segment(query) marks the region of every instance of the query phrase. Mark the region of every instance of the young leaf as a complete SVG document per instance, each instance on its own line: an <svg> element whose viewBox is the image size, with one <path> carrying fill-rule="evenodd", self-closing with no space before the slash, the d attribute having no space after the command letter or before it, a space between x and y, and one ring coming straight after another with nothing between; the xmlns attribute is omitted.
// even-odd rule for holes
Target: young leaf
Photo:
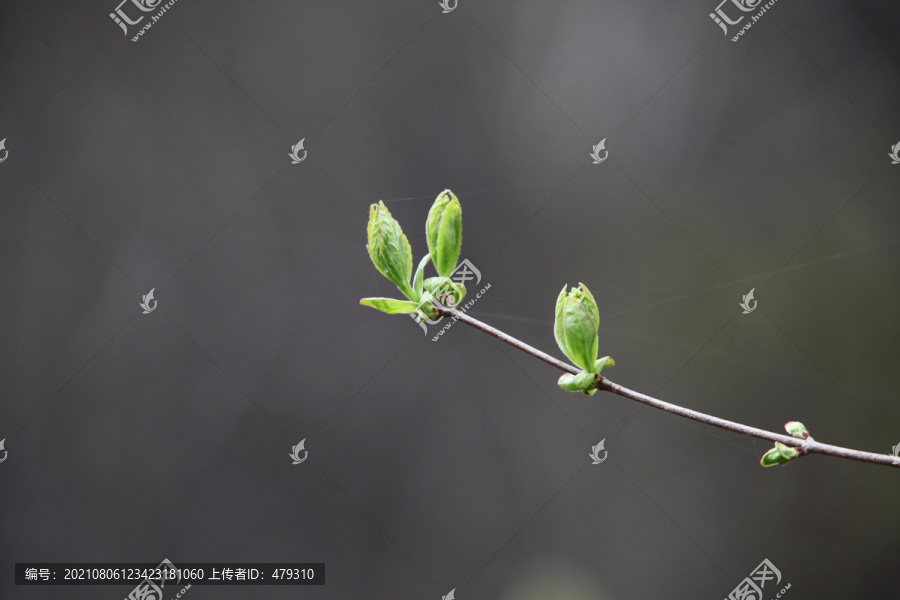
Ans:
<svg viewBox="0 0 900 600"><path fill-rule="evenodd" d="M384 298L377 297L373 298L364 298L360 300L360 304L372 307L388 314L411 313L416 313L418 309L418 304L410 301L404 301L391 298Z"/></svg>
<svg viewBox="0 0 900 600"><path fill-rule="evenodd" d="M367 248L372 262L383 275L396 284L399 289L411 300L417 299L410 286L410 279L412 275L412 251L408 240L399 224L391 215L385 204L381 202L371 205L368 227L368 241Z"/></svg>

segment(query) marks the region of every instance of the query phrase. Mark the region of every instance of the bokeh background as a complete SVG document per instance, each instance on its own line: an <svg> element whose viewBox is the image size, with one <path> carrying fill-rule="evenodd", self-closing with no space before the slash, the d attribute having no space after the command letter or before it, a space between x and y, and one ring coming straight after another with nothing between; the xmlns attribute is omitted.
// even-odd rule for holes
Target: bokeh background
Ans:
<svg viewBox="0 0 900 600"><path fill-rule="evenodd" d="M768 599L789 583L787 598L890 598L900 586L900 471L818 455L769 470L757 465L768 444L681 420L606 394L589 397L559 391L554 369L458 323L435 342L406 316L389 316L358 305L360 297L399 294L373 269L364 246L368 204L383 199L408 234L417 259L425 253L424 218L436 194L449 187L462 199L465 256L490 286L470 313L561 358L551 333L554 300L563 284L586 283L602 311L600 352L616 358L612 380L664 399L769 430L799 418L818 440L886 454L900 441L900 313L900 169L887 155L900 136L900 6L888 0L780 0L735 43L709 17L717 1L462 0L447 14L436 1L179 0L135 43L110 19L117 0L27 1L0 3L0 134L10 155L0 166L0 431L9 455L0 466L0 598L123 599L132 587L16 587L13 563L31 561L129 562L302 561L327 563L324 588L192 587L188 599L442 598L597 600L724 598L766 557L782 572L782 582L764 588ZM293 466L288 453L304 438L309 460ZM159 306L146 316L137 304L152 287ZM604 138L609 159L595 166L588 153ZM593 466L588 452L603 439L609 459ZM746 316L737 304L753 288L759 306ZM287 155L301 138L309 155L296 165Z"/></svg>

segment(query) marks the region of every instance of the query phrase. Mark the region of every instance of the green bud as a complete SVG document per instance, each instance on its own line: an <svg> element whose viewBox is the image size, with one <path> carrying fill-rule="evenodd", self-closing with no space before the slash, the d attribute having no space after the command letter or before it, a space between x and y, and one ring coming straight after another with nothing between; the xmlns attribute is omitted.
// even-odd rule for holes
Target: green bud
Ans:
<svg viewBox="0 0 900 600"><path fill-rule="evenodd" d="M456 267L460 252L462 235L461 212L461 206L456 196L448 189L439 194L429 212L426 223L426 235L429 252L435 268L439 275L443 277L449 277Z"/></svg>
<svg viewBox="0 0 900 600"><path fill-rule="evenodd" d="M779 442L775 442L775 446L778 450L782 456L789 460L793 459L800 455L800 451L793 447L788 446Z"/></svg>
<svg viewBox="0 0 900 600"><path fill-rule="evenodd" d="M385 205L381 202L371 205L368 226L368 241L367 248L372 261L378 270L387 278L396 284L399 289L411 300L418 300L410 287L410 279L412 275L412 249L398 222L393 218Z"/></svg>
<svg viewBox="0 0 900 600"><path fill-rule="evenodd" d="M559 347L572 362L587 372L593 372L597 360L599 317L599 311L593 297L585 285L580 283L578 288L573 288L567 294L565 285L557 298L554 333Z"/></svg>
<svg viewBox="0 0 900 600"><path fill-rule="evenodd" d="M792 421L785 424L786 431L794 437L801 439L805 439L809 437L809 433L803 424L796 421Z"/></svg>
<svg viewBox="0 0 900 600"><path fill-rule="evenodd" d="M763 455L760 462L761 466L766 467L773 466L777 464L785 465L788 461L782 457L777 448L772 448Z"/></svg>
<svg viewBox="0 0 900 600"><path fill-rule="evenodd" d="M791 460L800 455L800 451L796 449L779 442L775 442L775 447L769 450L761 459L760 464L765 467L772 466L776 464L786 465Z"/></svg>
<svg viewBox="0 0 900 600"><path fill-rule="evenodd" d="M596 388L588 389L595 383L595 373L583 372L576 375L566 373L561 376L558 381L559 387L564 390L574 392L581 391L587 394L592 395L597 392Z"/></svg>

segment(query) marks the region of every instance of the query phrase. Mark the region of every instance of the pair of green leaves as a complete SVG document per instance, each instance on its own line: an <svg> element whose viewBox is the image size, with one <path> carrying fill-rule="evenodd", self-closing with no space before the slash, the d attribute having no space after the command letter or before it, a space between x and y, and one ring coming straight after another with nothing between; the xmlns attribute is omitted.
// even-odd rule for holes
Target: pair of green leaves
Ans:
<svg viewBox="0 0 900 600"><path fill-rule="evenodd" d="M796 448L788 446L779 442L775 442L775 447L766 452L761 459L760 464L765 467L773 466L779 464L783 466L803 453ZM801 422L792 421L785 424L786 431L796 438L803 439L810 439L809 433Z"/></svg>
<svg viewBox="0 0 900 600"><path fill-rule="evenodd" d="M614 360L608 356L598 359L598 345L599 311L591 293L583 283L579 283L579 287L567 291L566 286L562 288L556 303L554 334L559 347L568 358L584 371L576 375L565 373L557 381L561 389L568 391L579 391L591 395L597 392L596 385L599 381L599 375L605 366L614 366Z"/></svg>
<svg viewBox="0 0 900 600"><path fill-rule="evenodd" d="M458 305L465 294L465 287L450 280L459 258L462 237L461 206L456 196L449 190L444 190L436 199L429 212L426 222L426 235L429 252L420 262L416 271L412 271L413 261L411 246L399 223L394 219L382 201L371 205L368 226L368 252L373 263L384 276L393 282L408 300L404 301L392 298L364 298L359 302L389 314L416 313L431 318L438 316L433 307L435 301L451 306ZM439 277L424 279L424 268L430 259L434 265Z"/></svg>

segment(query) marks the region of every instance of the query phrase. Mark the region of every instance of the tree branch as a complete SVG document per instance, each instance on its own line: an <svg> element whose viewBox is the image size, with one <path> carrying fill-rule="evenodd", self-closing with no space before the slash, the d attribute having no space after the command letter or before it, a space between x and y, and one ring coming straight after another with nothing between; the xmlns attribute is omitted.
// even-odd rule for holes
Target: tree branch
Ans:
<svg viewBox="0 0 900 600"><path fill-rule="evenodd" d="M825 454L865 462L900 467L900 460L891 455L871 453L818 442L810 436L805 440L752 427L710 415L663 401L630 389L615 383L604 377L597 375L598 380L597 389L616 394L634 401L689 419L745 435L783 444L799 449L802 454ZM435 310L440 314L463 322L551 365L570 374L581 373L579 369L555 358L483 322L453 308L434 306Z"/></svg>

